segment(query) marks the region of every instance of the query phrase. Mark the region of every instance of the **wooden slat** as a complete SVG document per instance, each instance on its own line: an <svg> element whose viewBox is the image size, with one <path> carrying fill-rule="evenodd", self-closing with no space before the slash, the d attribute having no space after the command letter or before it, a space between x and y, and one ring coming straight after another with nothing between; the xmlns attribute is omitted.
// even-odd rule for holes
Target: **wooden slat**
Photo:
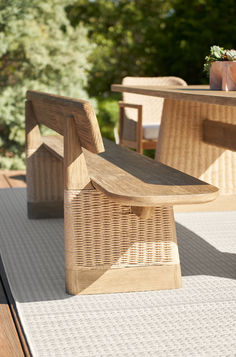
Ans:
<svg viewBox="0 0 236 357"><path fill-rule="evenodd" d="M5 272L1 258L0 259L0 357L17 357L24 356L29 357L31 356L21 325L16 309L15 303L10 290ZM21 170L5 171L0 171L0 189L5 188L24 187L26 186L25 179L25 171Z"/></svg>
<svg viewBox="0 0 236 357"><path fill-rule="evenodd" d="M55 136L43 136L43 142L46 148L52 153L56 155L59 159L63 160L64 156L64 155L63 136L59 135Z"/></svg>
<svg viewBox="0 0 236 357"><path fill-rule="evenodd" d="M129 150L121 147L106 139L104 139L105 152L98 155L95 155L86 150L84 152L89 175L95 187L104 193L109 197L123 204L134 206L141 206L152 207L164 204L174 204L199 203L213 200L218 194L218 189L215 187L186 174ZM59 156L63 154L62 149L58 149L60 140L62 145L62 140L57 138L56 144L51 146L51 150L56 149ZM47 145L53 142L53 138L47 141Z"/></svg>
<svg viewBox="0 0 236 357"><path fill-rule="evenodd" d="M11 187L26 187L26 175L25 171L21 170L14 170L10 171L6 171L4 172L4 176L10 188Z"/></svg>
<svg viewBox="0 0 236 357"><path fill-rule="evenodd" d="M214 201L200 204L188 205L179 205L174 207L174 210L176 213L181 212L196 212L223 211L236 211L236 195L233 195L229 194L227 195L219 195Z"/></svg>
<svg viewBox="0 0 236 357"><path fill-rule="evenodd" d="M119 100L118 105L123 108L125 107L139 109L143 107L143 106L144 105L140 104L127 103L125 102L120 101Z"/></svg>
<svg viewBox="0 0 236 357"><path fill-rule="evenodd" d="M64 190L70 190L83 189L90 184L90 179L88 173L84 155L78 139L78 135L76 131L75 121L74 118L70 118L65 121L64 134Z"/></svg>
<svg viewBox="0 0 236 357"><path fill-rule="evenodd" d="M7 300L9 308L10 308L11 316L9 314L10 320L8 323L13 323L17 332L17 336L16 336L20 342L23 353L23 356L27 357L31 357L32 356L28 345L25 336L19 317L17 312L16 305L9 286L6 274L4 268L2 260L0 255L0 274L2 285L4 289L5 296ZM21 354L19 354L15 356L21 356ZM12 335L13 339L16 337ZM1 355L0 353L0 357L2 357Z"/></svg>
<svg viewBox="0 0 236 357"><path fill-rule="evenodd" d="M164 204L168 204L172 205L177 204L204 202L210 201L217 197L219 190L215 187L163 164L155 161L147 157L142 156L135 152L119 146L108 140L104 140L106 152L98 155L94 155L90 152L86 152L86 160L90 177L95 187L103 192L109 197L123 204L134 206L147 206L152 207Z"/></svg>
<svg viewBox="0 0 236 357"><path fill-rule="evenodd" d="M67 286L67 291L71 291L71 289L75 289L75 294L99 294L103 293L126 292L137 291L173 289L181 288L182 284L180 268L180 264L175 264L171 265L156 265L141 267L132 267L120 269L95 269L79 271L75 270L65 271L72 276L70 283L71 286Z"/></svg>
<svg viewBox="0 0 236 357"><path fill-rule="evenodd" d="M10 187L9 183L6 178L4 174L4 171L1 171L0 174L0 188L8 188Z"/></svg>
<svg viewBox="0 0 236 357"><path fill-rule="evenodd" d="M38 122L45 125L54 130L63 136L64 130L64 121L72 116L74 117L76 123L76 127L81 146L95 153L101 152L104 150L101 136L96 116L91 104L87 101L73 99L35 91L27 91L27 99L32 102L35 116L36 116Z"/></svg>
<svg viewBox="0 0 236 357"><path fill-rule="evenodd" d="M236 151L236 124L230 124L206 119L206 120L203 121L203 141L207 143L228 149L234 151Z"/></svg>
<svg viewBox="0 0 236 357"><path fill-rule="evenodd" d="M143 149L151 149L155 150L157 145L157 140L152 140L142 139ZM136 141L131 141L123 139L122 142L122 146L123 146L131 148L136 149L137 146Z"/></svg>
<svg viewBox="0 0 236 357"><path fill-rule="evenodd" d="M19 357L24 355L19 338L17 332L11 313L5 293L2 282L0 278L0 357Z"/></svg>
<svg viewBox="0 0 236 357"><path fill-rule="evenodd" d="M113 84L110 89L115 92L126 92L165 98L176 99L214 104L218 104L228 106L236 106L236 91L228 91L230 92L222 91L210 90L209 86L199 85L192 85L185 87L167 87L135 85L129 85Z"/></svg>

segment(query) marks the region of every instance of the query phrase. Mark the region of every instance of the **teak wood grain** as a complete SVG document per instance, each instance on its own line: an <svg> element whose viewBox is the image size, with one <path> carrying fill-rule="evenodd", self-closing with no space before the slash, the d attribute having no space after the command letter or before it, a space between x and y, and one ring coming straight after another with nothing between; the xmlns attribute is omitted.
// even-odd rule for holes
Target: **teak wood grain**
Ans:
<svg viewBox="0 0 236 357"><path fill-rule="evenodd" d="M64 129L64 190L72 189L72 190L85 188L90 182L88 174L87 169L85 158L81 147L76 129L75 121L73 117L65 118Z"/></svg>
<svg viewBox="0 0 236 357"><path fill-rule="evenodd" d="M44 186L53 188L59 179L57 171L49 175L50 163L57 159L58 166L64 166L64 213L65 249L66 289L69 294L93 293L118 292L177 288L181 286L181 277L173 209L174 204L206 202L214 199L218 193L217 188L174 169L119 146L107 140L103 143L95 114L90 103L38 92L28 92L27 99L31 102L34 113L26 116L26 120L35 120L57 130L59 134L63 134L64 142L58 135L54 142L52 137L44 139L38 150L26 157L28 162L31 158L35 160L30 172L27 177L32 177L32 201L28 200L28 207L37 209L36 204L48 208L48 203L53 203L53 197L50 202L43 200ZM148 270L152 277L149 281L144 275ZM41 192L38 196L34 198L33 192Z"/></svg>
<svg viewBox="0 0 236 357"><path fill-rule="evenodd" d="M209 120L207 119L203 121L203 141L207 143L228 149L234 151L236 151L236 124L232 124L224 123L217 121Z"/></svg>
<svg viewBox="0 0 236 357"><path fill-rule="evenodd" d="M110 89L115 92L126 92L139 94L170 99L176 99L190 101L199 102L229 106L236 106L236 91L227 91L229 92L222 91L210 90L209 86L203 85L190 85L186 87L167 87L151 86L131 85L113 84Z"/></svg>
<svg viewBox="0 0 236 357"><path fill-rule="evenodd" d="M2 283L1 278L0 279L0 357L23 357L24 355L19 338L17 332L16 328L12 319L11 313Z"/></svg>
<svg viewBox="0 0 236 357"><path fill-rule="evenodd" d="M28 357L31 356L24 334L17 312L16 308L9 286L1 258L0 256L0 357L17 357L24 356ZM9 189L13 188L26 187L25 176L25 171L5 170L0 172L0 189L5 188Z"/></svg>
<svg viewBox="0 0 236 357"><path fill-rule="evenodd" d="M151 207L164 204L177 204L205 202L213 200L218 195L218 189L215 187L186 174L129 150L119 146L108 140L104 139L105 152L98 155L95 155L84 149L84 153L89 175L92 182L95 187L109 197L114 200L127 205L138 206ZM59 137L51 138L44 137L44 141L46 145L51 151L57 150L55 154L63 158L63 139Z"/></svg>
<svg viewBox="0 0 236 357"><path fill-rule="evenodd" d="M9 184L5 176L6 175L1 174L0 177L0 188L9 188Z"/></svg>
<svg viewBox="0 0 236 357"><path fill-rule="evenodd" d="M122 92L127 92L146 95L147 96L153 96L153 100L159 100L160 97L164 98L164 102L161 120L161 123L156 150L155 160L207 182L220 188L220 195L235 195L236 191L236 154L235 150L236 136L235 132L236 124L236 91L229 92L212 90L207 86L169 87L162 87L134 85L113 85L111 90Z"/></svg>
<svg viewBox="0 0 236 357"><path fill-rule="evenodd" d="M156 290L165 289L174 289L182 287L180 264L174 264L169 266L167 265L138 267L132 267L124 269L110 269L86 270L78 272L76 270L68 272L72 275L71 284L75 291L80 291L81 295L106 293L123 292L130 292L131 288L136 291ZM71 285L66 288L71 291Z"/></svg>
<svg viewBox="0 0 236 357"><path fill-rule="evenodd" d="M38 123L41 123L54 130L58 133L62 135L64 134L64 120L72 116L74 117L77 131L81 146L95 153L100 152L104 150L101 138L100 132L95 113L91 105L86 101L68 98L35 91L27 91L27 99L32 103L34 114Z"/></svg>

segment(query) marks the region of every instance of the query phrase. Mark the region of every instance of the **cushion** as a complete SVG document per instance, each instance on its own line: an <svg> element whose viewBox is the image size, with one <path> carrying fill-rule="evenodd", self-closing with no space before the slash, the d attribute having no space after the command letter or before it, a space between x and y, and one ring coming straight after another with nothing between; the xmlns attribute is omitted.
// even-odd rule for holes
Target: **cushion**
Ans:
<svg viewBox="0 0 236 357"><path fill-rule="evenodd" d="M152 140L156 140L158 136L160 127L160 124L152 124L154 123L146 124L147 123L143 124L143 139Z"/></svg>

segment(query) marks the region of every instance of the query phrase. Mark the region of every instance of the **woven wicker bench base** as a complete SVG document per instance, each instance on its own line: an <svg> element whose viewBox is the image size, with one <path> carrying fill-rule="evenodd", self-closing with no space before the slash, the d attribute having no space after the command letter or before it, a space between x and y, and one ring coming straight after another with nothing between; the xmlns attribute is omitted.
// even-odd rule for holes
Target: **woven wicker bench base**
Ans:
<svg viewBox="0 0 236 357"><path fill-rule="evenodd" d="M173 212L173 208L169 206L162 206L156 207L153 216L148 219L142 219L133 214L130 207L121 205L109 199L103 194L95 190L66 190L64 203L65 209L65 247L66 269L66 284L67 292L71 294L85 294L138 291L149 290L181 288L181 276L178 249Z"/></svg>
<svg viewBox="0 0 236 357"><path fill-rule="evenodd" d="M108 293L125 292L140 291L155 290L174 289L182 287L180 265L179 263L174 265L152 266L115 269L110 269L106 270L102 269L92 270L66 270L66 290L71 294L95 294Z"/></svg>

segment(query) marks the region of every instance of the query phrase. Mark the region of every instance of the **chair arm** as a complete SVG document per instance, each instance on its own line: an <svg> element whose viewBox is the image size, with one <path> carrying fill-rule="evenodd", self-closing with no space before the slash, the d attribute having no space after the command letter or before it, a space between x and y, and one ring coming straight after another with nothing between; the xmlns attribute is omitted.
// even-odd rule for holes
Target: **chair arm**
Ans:
<svg viewBox="0 0 236 357"><path fill-rule="evenodd" d="M140 110L142 108L142 104L126 103L128 102L119 101L118 103L119 107L124 108L124 107L133 108Z"/></svg>
<svg viewBox="0 0 236 357"><path fill-rule="evenodd" d="M136 133L137 152L141 153L142 155L143 149L142 140L143 136L142 119L143 105L141 104L128 103L120 101L118 102L120 110L119 117L119 136L120 144L122 145L123 126L124 116L124 108L133 108L138 110L137 130Z"/></svg>

